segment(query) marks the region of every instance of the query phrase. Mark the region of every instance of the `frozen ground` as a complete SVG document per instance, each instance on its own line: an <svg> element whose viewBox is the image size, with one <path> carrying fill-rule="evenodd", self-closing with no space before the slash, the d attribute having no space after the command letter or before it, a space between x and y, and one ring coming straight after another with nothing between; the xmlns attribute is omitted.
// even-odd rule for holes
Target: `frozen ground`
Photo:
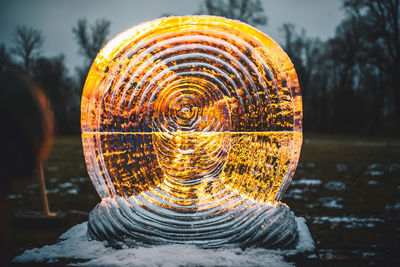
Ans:
<svg viewBox="0 0 400 267"><path fill-rule="evenodd" d="M400 266L400 179L400 139L373 140L369 139L360 140L360 136L348 137L332 136L312 136L303 145L299 164L292 182L282 201L298 216L305 217L312 236L316 243L316 252L324 266L337 266L343 264L347 266ZM72 227L86 221L89 213L100 200L88 176L83 157L80 137L56 137L50 157L44 164L50 207L53 211L60 211L68 213L68 224L53 228L10 227L9 252L10 260L28 250L56 242L60 235ZM40 188L35 178L23 180L14 180L13 190L8 193L7 200L11 214L21 211L41 210ZM231 256L238 262L238 255L242 260L249 259L252 263L258 250L247 250L243 253L230 248L230 250L212 250L213 259ZM169 248L160 247L141 250L158 255L164 255ZM174 253L187 254L197 248L174 247ZM272 256L277 260L288 259L285 255ZM208 255L200 254L204 261L209 261ZM295 259L295 265L308 266ZM138 250L133 249L128 252L135 256ZM266 258L270 256L263 250ZM228 258L225 265L230 264ZM264 260L269 263L269 258Z"/></svg>
<svg viewBox="0 0 400 267"><path fill-rule="evenodd" d="M270 250L259 248L250 248L243 251L239 248L202 249L194 246L178 245L168 245L148 247L124 248L118 250L105 246L104 242L94 241L87 241L86 235L87 223L85 222L75 226L62 235L57 243L25 251L22 255L15 257L13 263L56 263L61 261L70 263L74 265L89 266L190 266L294 266L293 263L285 261L284 256L312 251L314 248L314 243L304 219L305 218L296 218L299 231L299 241L295 250Z"/></svg>

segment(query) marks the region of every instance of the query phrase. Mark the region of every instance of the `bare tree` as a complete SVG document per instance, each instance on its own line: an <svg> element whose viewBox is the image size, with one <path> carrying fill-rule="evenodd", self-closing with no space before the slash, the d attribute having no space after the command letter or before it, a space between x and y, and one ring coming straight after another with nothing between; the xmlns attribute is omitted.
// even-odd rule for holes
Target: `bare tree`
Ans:
<svg viewBox="0 0 400 267"><path fill-rule="evenodd" d="M18 26L12 36L12 41L13 39L14 46L10 51L22 60L25 71L29 73L31 69L32 62L38 57L40 53L40 49L43 44L44 39L42 36L42 32L31 27L23 26Z"/></svg>
<svg viewBox="0 0 400 267"><path fill-rule="evenodd" d="M93 61L102 47L103 47L107 40L107 37L109 33L110 21L103 19L96 20L93 25L88 25L86 18L78 21L77 25L73 27L72 31L79 46L79 53L85 57L85 61L83 67L77 67L76 70L79 76L79 81L82 89L84 84L87 74Z"/></svg>
<svg viewBox="0 0 400 267"><path fill-rule="evenodd" d="M110 21L103 19L96 20L94 24L89 26L86 19L81 19L75 27L73 27L72 31L78 43L79 47L79 51L89 62L93 61L99 51L103 46L107 40L107 37L109 33Z"/></svg>
<svg viewBox="0 0 400 267"><path fill-rule="evenodd" d="M10 57L4 44L5 43L1 43L0 46L0 72L3 72L12 62Z"/></svg>
<svg viewBox="0 0 400 267"><path fill-rule="evenodd" d="M73 81L68 75L68 71L65 65L63 54L52 58L39 57L35 62L32 69L32 73L35 78L35 80L41 87L48 98L55 120L57 133L70 133L74 131L79 131L79 110L78 101L79 96Z"/></svg>
<svg viewBox="0 0 400 267"><path fill-rule="evenodd" d="M260 0L205 0L201 6L198 14L204 14L211 15L220 16L241 21L252 25L256 27L260 25L267 25L267 18L264 13L263 7Z"/></svg>
<svg viewBox="0 0 400 267"><path fill-rule="evenodd" d="M375 91L380 91L378 95L381 103L377 106L384 114L384 109L388 110L389 117L391 117L393 128L400 134L400 92L399 88L400 80L400 0L373 1L367 0L344 0L343 5L347 14L347 20L353 22L356 26L351 33L358 33L361 41L357 48L357 54L354 58L361 64L363 68L376 68L375 73L376 79L379 83ZM384 107L383 102L392 103Z"/></svg>
<svg viewBox="0 0 400 267"><path fill-rule="evenodd" d="M305 130L320 131L326 131L328 119L327 100L327 87L326 85L329 72L327 72L327 65L328 61L324 59L326 52L324 48L325 44L321 42L318 38L313 38L307 37L304 28L299 32L296 31L296 26L286 22L279 30L283 33L284 41L283 45L284 49L293 63L297 73L302 93L304 112L304 120L303 125Z"/></svg>

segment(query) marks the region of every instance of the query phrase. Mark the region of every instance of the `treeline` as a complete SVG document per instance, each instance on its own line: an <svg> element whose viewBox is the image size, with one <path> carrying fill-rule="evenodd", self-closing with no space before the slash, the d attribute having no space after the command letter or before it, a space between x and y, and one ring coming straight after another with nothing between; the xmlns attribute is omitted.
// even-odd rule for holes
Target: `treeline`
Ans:
<svg viewBox="0 0 400 267"><path fill-rule="evenodd" d="M12 34L12 46L8 49L4 44L0 44L0 72L6 73L8 71L19 71L24 73L32 80L32 84L41 88L47 96L53 115L55 123L55 129L57 134L71 134L80 132L80 100L84 83L92 62L101 48L105 44L109 32L110 22L104 19L98 20L92 25L88 25L86 20L82 19L73 27L71 33L76 40L79 46L79 53L84 57L84 62L82 66L75 69L75 75L71 76L68 71L65 65L65 58L62 54L56 57L47 57L41 56L41 50L44 42L44 38L42 32L31 27L23 26L18 26Z"/></svg>
<svg viewBox="0 0 400 267"><path fill-rule="evenodd" d="M297 29L294 24L282 24L281 31L285 41L282 45L295 65L302 91L304 114L304 130L316 132L377 134L386 133L396 134L400 132L400 29L399 0L374 1L368 0L343 0L343 8L346 13L345 19L338 26L334 37L326 41L308 37L305 31ZM79 52L85 59L84 64L76 69L74 74L70 75L66 69L63 55L51 58L44 57L40 55L44 39L40 31L24 26L18 27L13 33L11 48L0 43L0 73L10 68L19 68L34 78L47 95L54 114L57 134L79 133L80 99L84 82L91 64L100 48L105 44L109 34L110 22L102 19L89 26L86 20L80 20L72 29L72 33L79 46ZM268 23L260 0L204 0L198 13L222 16L243 21L256 27Z"/></svg>
<svg viewBox="0 0 400 267"><path fill-rule="evenodd" d="M294 63L299 79L302 90L304 113L304 127L305 131L326 132L344 132L369 134L390 133L395 134L400 132L400 27L399 0L372 1L368 0L344 0L343 5L346 15L344 20L337 27L335 36L325 42L307 37L304 31L298 32L294 25L285 24L281 29L285 37L284 48Z"/></svg>

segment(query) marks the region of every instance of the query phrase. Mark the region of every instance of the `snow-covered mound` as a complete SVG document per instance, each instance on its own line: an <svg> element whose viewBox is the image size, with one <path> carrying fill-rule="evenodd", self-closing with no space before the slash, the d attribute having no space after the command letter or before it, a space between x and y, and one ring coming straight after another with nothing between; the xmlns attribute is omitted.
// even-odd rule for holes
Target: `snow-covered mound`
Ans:
<svg viewBox="0 0 400 267"><path fill-rule="evenodd" d="M261 248L249 248L244 251L239 248L232 248L232 247L213 249L202 249L196 246L176 245L165 245L159 246L116 249L106 246L105 243L97 241L88 241L86 237L87 226L87 222L82 223L73 227L64 234L60 236L60 241L52 245L48 245L30 250L26 250L23 254L14 258L13 262L18 263L53 263L61 261L71 262L75 265L104 266L200 266L293 266L293 263L285 262L284 256L314 250L314 243L304 219L299 217L296 220L298 226L299 236L299 240L295 250L269 250Z"/></svg>

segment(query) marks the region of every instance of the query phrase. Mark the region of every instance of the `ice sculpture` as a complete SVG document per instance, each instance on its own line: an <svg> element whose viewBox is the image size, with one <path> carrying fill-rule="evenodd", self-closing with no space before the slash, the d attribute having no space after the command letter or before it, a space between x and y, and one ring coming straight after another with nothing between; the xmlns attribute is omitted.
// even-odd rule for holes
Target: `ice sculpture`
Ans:
<svg viewBox="0 0 400 267"><path fill-rule="evenodd" d="M218 247L224 245L279 247L283 248L292 245L297 236L297 226L293 214L285 204L279 202L290 182L298 161L302 140L302 108L300 90L295 70L287 55L271 38L247 24L214 16L163 17L134 27L113 38L98 54L89 72L83 92L81 111L82 136L85 158L89 174L101 200L89 216L88 235L90 239L107 240L112 243L124 242L129 245L177 243L194 244L203 247Z"/></svg>

